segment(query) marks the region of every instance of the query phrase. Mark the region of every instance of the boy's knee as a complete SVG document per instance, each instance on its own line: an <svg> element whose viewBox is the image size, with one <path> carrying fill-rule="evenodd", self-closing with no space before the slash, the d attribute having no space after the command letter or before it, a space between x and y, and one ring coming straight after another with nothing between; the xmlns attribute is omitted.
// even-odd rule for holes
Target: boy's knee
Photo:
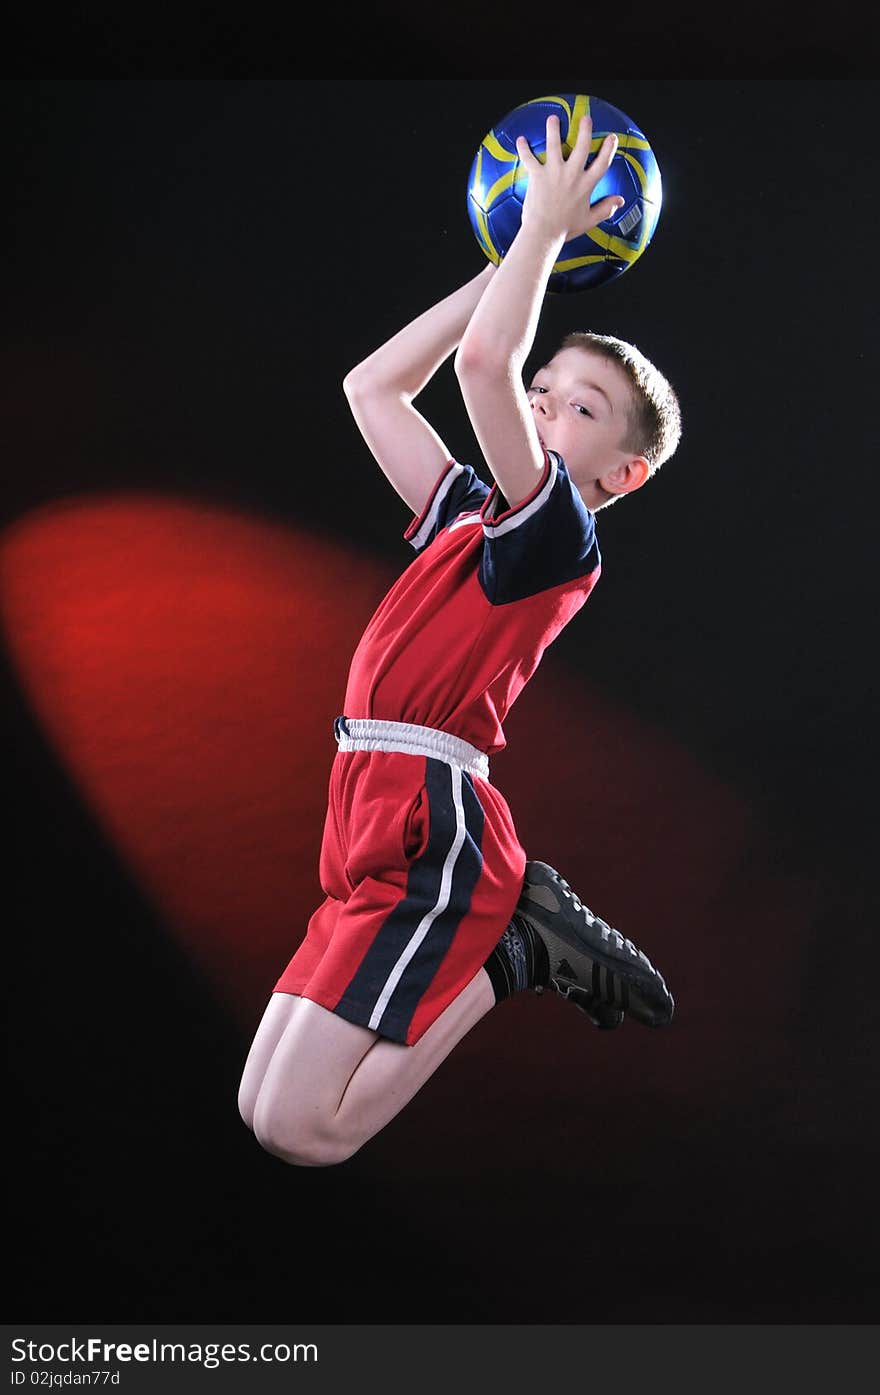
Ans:
<svg viewBox="0 0 880 1395"><path fill-rule="evenodd" d="M330 1128L325 1127L318 1121L307 1124L303 1121L286 1118L268 1104L257 1103L251 1127L261 1147L270 1153L291 1165L309 1167L332 1166L347 1160L359 1149L360 1142L342 1138Z"/></svg>
<svg viewBox="0 0 880 1395"><path fill-rule="evenodd" d="M254 1118L255 1102L251 1096L243 1090L240 1090L238 1096L238 1110L241 1118L249 1130L254 1131Z"/></svg>

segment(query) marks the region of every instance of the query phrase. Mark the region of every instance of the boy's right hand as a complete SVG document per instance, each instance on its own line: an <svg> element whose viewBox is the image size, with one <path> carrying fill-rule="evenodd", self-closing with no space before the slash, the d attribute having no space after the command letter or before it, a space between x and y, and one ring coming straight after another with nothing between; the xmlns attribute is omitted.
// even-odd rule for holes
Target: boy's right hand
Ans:
<svg viewBox="0 0 880 1395"><path fill-rule="evenodd" d="M574 145L568 158L563 154L559 117L551 114L546 120L546 158L543 163L532 151L525 136L516 139L516 149L522 165L529 177L523 207L522 224L543 232L548 239L568 241L587 232L612 215L625 201L619 196L608 196L591 205L592 193L607 171L616 152L618 139L614 133L607 135L593 161L586 169L592 138L592 122L586 115L581 119Z"/></svg>

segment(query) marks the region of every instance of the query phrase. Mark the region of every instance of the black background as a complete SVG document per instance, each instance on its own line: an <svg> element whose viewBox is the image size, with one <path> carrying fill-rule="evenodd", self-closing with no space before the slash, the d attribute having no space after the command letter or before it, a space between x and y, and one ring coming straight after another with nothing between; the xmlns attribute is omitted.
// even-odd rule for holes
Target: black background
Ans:
<svg viewBox="0 0 880 1395"><path fill-rule="evenodd" d="M626 110L649 132L664 174L664 212L643 262L612 286L577 297L549 297L535 353L582 324L638 342L679 387L686 425L680 452L646 491L600 516L603 555L613 563L579 630L559 640L559 661L611 704L644 718L750 806L763 861L816 887L815 913L786 966L785 1065L777 1057L779 1025L748 1010L755 984L769 996L761 935L714 947L737 1006L726 1054L751 1065L699 1090L657 1068L644 1086L629 1074L658 1043L596 1047L608 1079L592 1116L588 1053L558 1061L544 1097L523 1031L500 1060L475 1048L466 1065L480 1074L480 1107L469 1101L469 1075L452 1059L384 1135L339 1169L294 1171L263 1154L239 1122L233 1099L247 1043L172 944L39 733L10 666L5 679L15 890L6 936L12 1073L8 1141L19 1314L36 1320L414 1322L870 1322L877 1309L877 974L874 793L876 786L876 360L869 326L875 294L874 111L866 81L806 79L618 80L585 66L575 77L423 80L32 81L5 84L12 220L3 351L7 433L4 524L51 499L112 487L189 491L329 532L397 565L405 514L359 442L338 392L343 373L400 325L481 268L463 206L471 153L494 119L530 95L589 90ZM440 375L424 402L458 456L479 463L451 374ZM591 1117L589 1144L567 1119ZM304 468L319 449L327 468Z"/></svg>

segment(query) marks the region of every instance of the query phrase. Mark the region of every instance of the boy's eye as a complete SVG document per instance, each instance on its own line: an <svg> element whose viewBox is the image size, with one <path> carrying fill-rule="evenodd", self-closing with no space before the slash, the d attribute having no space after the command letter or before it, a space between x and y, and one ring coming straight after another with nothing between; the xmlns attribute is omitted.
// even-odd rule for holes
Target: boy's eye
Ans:
<svg viewBox="0 0 880 1395"><path fill-rule="evenodd" d="M578 412L591 418L593 414L587 408L579 404L575 404Z"/></svg>
<svg viewBox="0 0 880 1395"><path fill-rule="evenodd" d="M544 387L536 384L534 384L529 388L529 392L545 392L548 390Z"/></svg>

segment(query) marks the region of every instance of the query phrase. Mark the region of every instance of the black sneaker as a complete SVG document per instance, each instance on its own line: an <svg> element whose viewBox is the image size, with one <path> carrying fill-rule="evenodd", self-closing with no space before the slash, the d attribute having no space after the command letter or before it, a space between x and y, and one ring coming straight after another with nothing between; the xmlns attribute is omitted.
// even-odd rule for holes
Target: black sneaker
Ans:
<svg viewBox="0 0 880 1395"><path fill-rule="evenodd" d="M667 1026L673 1017L674 1001L662 977L640 949L588 909L554 869L541 861L527 861L522 892L516 912L530 920L547 948L550 964L550 983L561 996L571 999L600 1027L619 1026L625 1012L646 1026Z"/></svg>
<svg viewBox="0 0 880 1395"><path fill-rule="evenodd" d="M623 1010L610 1003L605 1003L577 990L572 990L566 997L587 1015L596 1027L602 1030L612 1030L623 1025L625 1015Z"/></svg>

